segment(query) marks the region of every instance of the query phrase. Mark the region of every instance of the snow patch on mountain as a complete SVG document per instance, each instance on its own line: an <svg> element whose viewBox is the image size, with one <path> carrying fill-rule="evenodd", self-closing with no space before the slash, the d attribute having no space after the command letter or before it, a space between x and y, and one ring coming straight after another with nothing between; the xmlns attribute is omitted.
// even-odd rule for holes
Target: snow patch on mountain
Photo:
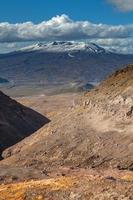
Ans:
<svg viewBox="0 0 133 200"><path fill-rule="evenodd" d="M85 51L91 53L108 53L110 52L101 47L93 43L83 42L71 42L67 41L69 42L61 41L63 42L59 41L54 41L56 42L51 42L46 44L42 43L37 43L37 44L26 47L20 49L20 51L25 52L35 51L50 52L70 52L69 55L70 57L75 56L70 53L72 52L81 51Z"/></svg>

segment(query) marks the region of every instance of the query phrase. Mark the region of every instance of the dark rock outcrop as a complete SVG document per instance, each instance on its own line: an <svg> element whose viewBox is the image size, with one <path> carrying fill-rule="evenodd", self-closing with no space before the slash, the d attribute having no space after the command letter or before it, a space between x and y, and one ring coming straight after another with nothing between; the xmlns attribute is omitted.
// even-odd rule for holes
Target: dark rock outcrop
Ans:
<svg viewBox="0 0 133 200"><path fill-rule="evenodd" d="M4 94L5 93L0 92L0 154L1 154L3 150L15 144L24 138L30 135L40 128L45 124L49 122L49 119L48 119L42 115L33 110L22 105L14 100L13 100Z"/></svg>

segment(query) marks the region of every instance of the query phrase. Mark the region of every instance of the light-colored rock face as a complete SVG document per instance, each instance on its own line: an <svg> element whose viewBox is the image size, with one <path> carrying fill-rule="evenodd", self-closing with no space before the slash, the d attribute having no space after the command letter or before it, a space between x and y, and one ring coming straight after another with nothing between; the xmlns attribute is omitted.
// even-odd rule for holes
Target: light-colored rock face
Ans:
<svg viewBox="0 0 133 200"><path fill-rule="evenodd" d="M123 70L118 71L107 79L108 80L103 81L103 83L90 92L85 95L86 96L83 104L88 104L88 109L93 108L100 112L105 114L106 116L107 112L109 116L117 116L118 119L121 118L125 119L132 116L133 96L133 65L129 65L128 67Z"/></svg>
<svg viewBox="0 0 133 200"><path fill-rule="evenodd" d="M133 102L133 97L127 97L124 102L125 102L126 105L131 106L132 106Z"/></svg>

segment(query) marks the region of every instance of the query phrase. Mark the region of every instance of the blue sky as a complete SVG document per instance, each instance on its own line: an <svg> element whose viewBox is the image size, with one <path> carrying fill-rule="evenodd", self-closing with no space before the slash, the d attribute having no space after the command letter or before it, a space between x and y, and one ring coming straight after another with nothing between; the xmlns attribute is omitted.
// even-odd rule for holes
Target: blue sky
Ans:
<svg viewBox="0 0 133 200"><path fill-rule="evenodd" d="M28 44L34 43L42 41L46 42L56 40L87 40L90 42L94 42L106 48L112 49L124 53L133 53L133 0L0 0L0 52L4 53L5 52L16 50Z"/></svg>
<svg viewBox="0 0 133 200"><path fill-rule="evenodd" d="M109 0L0 0L0 21L3 22L7 21L8 22L13 23L29 21L32 21L36 23L52 18L53 16L65 14L69 16L71 18L75 20L88 20L97 23L118 24L125 24L132 23L133 21L133 12L122 12L116 8L114 4L109 3ZM124 1L127 2L126 0Z"/></svg>

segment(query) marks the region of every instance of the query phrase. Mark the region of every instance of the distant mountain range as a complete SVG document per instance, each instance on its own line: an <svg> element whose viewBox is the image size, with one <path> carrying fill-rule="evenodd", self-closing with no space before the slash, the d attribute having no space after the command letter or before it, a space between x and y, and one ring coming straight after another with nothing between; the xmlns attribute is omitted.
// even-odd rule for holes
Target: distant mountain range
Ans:
<svg viewBox="0 0 133 200"><path fill-rule="evenodd" d="M84 85L89 83L96 84L103 79L109 74L120 68L124 65L128 64L133 63L133 55L128 55L118 54L108 51L101 47L93 43L81 42L54 42L46 44L40 43L20 49L21 50L13 52L6 54L0 54L0 75L6 79L10 81L13 86L22 85L37 85L46 88L50 86L67 85L67 84L71 87L75 87Z"/></svg>
<svg viewBox="0 0 133 200"><path fill-rule="evenodd" d="M72 53L76 53L78 51L85 51L89 53L110 53L103 48L93 43L77 42L70 42L60 41L62 42L54 41L56 42L48 43L49 44L37 43L37 44L26 47L20 49L19 51L26 52L34 51L47 52L58 52L62 53L60 52ZM74 57L74 55L69 55L70 57Z"/></svg>

